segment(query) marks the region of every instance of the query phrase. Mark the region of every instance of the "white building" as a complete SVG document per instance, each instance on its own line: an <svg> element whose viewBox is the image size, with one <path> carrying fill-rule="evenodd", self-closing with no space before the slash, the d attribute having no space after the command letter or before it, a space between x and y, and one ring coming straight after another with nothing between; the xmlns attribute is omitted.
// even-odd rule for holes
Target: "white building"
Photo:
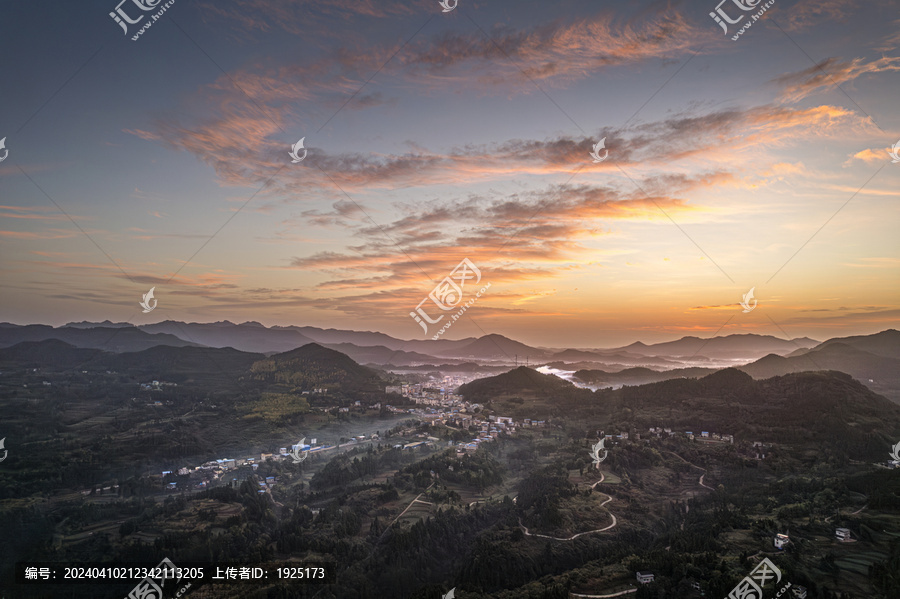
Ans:
<svg viewBox="0 0 900 599"><path fill-rule="evenodd" d="M638 582L642 584L646 584L650 583L654 581L654 574L649 571L638 571L636 574L636 578Z"/></svg>
<svg viewBox="0 0 900 599"><path fill-rule="evenodd" d="M851 531L846 528L835 528L835 536L837 540L843 541L847 541L852 539Z"/></svg>
<svg viewBox="0 0 900 599"><path fill-rule="evenodd" d="M781 534L780 533L775 535L774 542L774 546L779 549L783 549L786 544L790 543L789 535Z"/></svg>

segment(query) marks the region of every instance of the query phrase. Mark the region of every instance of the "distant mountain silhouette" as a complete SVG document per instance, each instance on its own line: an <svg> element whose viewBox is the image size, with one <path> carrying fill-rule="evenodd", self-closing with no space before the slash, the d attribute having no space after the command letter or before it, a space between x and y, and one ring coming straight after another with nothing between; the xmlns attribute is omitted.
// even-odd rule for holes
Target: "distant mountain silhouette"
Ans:
<svg viewBox="0 0 900 599"><path fill-rule="evenodd" d="M788 355L788 357L805 354L809 351L819 351L830 345L840 344L883 357L900 359L900 331L889 329L872 335L856 336L830 339L810 350L798 350Z"/></svg>
<svg viewBox="0 0 900 599"><path fill-rule="evenodd" d="M358 346L351 343L341 343L337 344L320 344L326 347L344 353L358 363L371 363L379 365L395 365L426 364L434 361L436 357L416 352L411 352L400 350L393 350L384 346Z"/></svg>
<svg viewBox="0 0 900 599"><path fill-rule="evenodd" d="M211 323L183 323L175 321L164 321L159 323L140 326L142 330L153 333L166 333L184 338L201 345L212 347L229 347L248 352L267 353L287 351L310 343L313 341L296 331L283 329L271 329L255 322L236 324L226 321Z"/></svg>
<svg viewBox="0 0 900 599"><path fill-rule="evenodd" d="M786 374L807 371L831 370L843 372L855 378L873 390L895 400L900 400L900 358L877 355L834 340L830 340L813 350L791 357L783 357L772 354L738 368L757 379L763 379Z"/></svg>
<svg viewBox="0 0 900 599"><path fill-rule="evenodd" d="M705 339L692 336L687 336L675 341L648 345L638 342L617 349L645 355L680 357L688 357L696 354L724 358L740 358L755 359L771 353L782 355L787 354L801 348L815 347L820 342L807 338L799 338L790 341L767 335L747 334L737 334Z"/></svg>
<svg viewBox="0 0 900 599"><path fill-rule="evenodd" d="M314 342L322 345L353 344L360 347L371 346L382 346L394 350L403 350L406 342L383 333L367 331L360 331L333 329L325 329L309 326L273 326L272 330L289 330L297 332Z"/></svg>
<svg viewBox="0 0 900 599"><path fill-rule="evenodd" d="M99 323L86 321L78 322L71 322L64 325L64 327L73 328L87 329L100 327L107 328L119 328L134 327L135 325L125 322L114 323L108 320Z"/></svg>
<svg viewBox="0 0 900 599"><path fill-rule="evenodd" d="M167 345L175 347L192 346L200 346L200 344L188 342L174 335L162 333L158 334L143 331L133 326L123 327L114 326L110 327L80 328L60 327L56 328L45 325L28 325L22 326L5 323L0 326L0 347L9 347L25 341L43 341L49 339L58 339L76 347L101 349L116 352L129 352L138 351L159 345Z"/></svg>
<svg viewBox="0 0 900 599"><path fill-rule="evenodd" d="M403 340L378 332L329 329L307 326L300 326L279 327L271 327L277 329L282 328L296 331L324 346L349 343L362 347L383 346L395 351L398 350L424 353L435 356L438 350L449 350L464 346L472 342L475 338L468 338L460 340L438 339L440 340L423 339ZM419 331L418 326L410 320L414 330Z"/></svg>
<svg viewBox="0 0 900 599"><path fill-rule="evenodd" d="M490 359L512 361L518 356L519 361L523 362L528 356L533 363L541 360L547 353L543 350L532 347L498 334L488 334L459 347L448 350L442 350L434 352L441 356L465 358Z"/></svg>

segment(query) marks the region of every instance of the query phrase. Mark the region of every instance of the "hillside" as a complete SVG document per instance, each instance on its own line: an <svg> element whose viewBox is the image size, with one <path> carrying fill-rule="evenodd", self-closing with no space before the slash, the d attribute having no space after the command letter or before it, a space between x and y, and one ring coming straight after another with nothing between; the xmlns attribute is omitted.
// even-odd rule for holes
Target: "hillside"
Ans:
<svg viewBox="0 0 900 599"><path fill-rule="evenodd" d="M641 367L623 369L617 372L608 372L603 370L585 369L576 371L573 376L583 383L594 385L612 386L623 385L639 385L677 378L699 378L713 373L717 369L707 368L683 368L666 371L657 371Z"/></svg>
<svg viewBox="0 0 900 599"><path fill-rule="evenodd" d="M648 366L663 367L670 367L683 364L678 361L662 357L625 352L586 352L579 350L566 350L553 355L547 365L553 367L557 364L590 365L602 365L608 372L614 364L624 367L644 367ZM695 356L693 361L700 361L701 357ZM560 369L572 369L563 367Z"/></svg>
<svg viewBox="0 0 900 599"><path fill-rule="evenodd" d="M835 342L828 342L809 352L791 357L770 355L738 368L756 379L763 379L803 371L835 370L848 374L877 392L896 400L900 400L900 359L873 354L849 345Z"/></svg>
<svg viewBox="0 0 900 599"><path fill-rule="evenodd" d="M522 366L495 376L483 378L460 386L457 393L463 396L467 399L488 397L499 394L518 393L545 393L575 388L574 384L563 380L553 375L545 375L527 367Z"/></svg>
<svg viewBox="0 0 900 599"><path fill-rule="evenodd" d="M239 351L231 348L179 347L158 346L143 351L113 355L104 360L107 369L119 372L127 372L138 379L161 380L182 384L191 382L232 381L248 372L252 364L264 357L263 355Z"/></svg>
<svg viewBox="0 0 900 599"><path fill-rule="evenodd" d="M375 371L360 365L344 354L315 343L310 343L294 350L274 355L254 362L250 369L252 380L279 387L286 391L307 391L317 388L325 388L330 390L383 392L381 380Z"/></svg>
<svg viewBox="0 0 900 599"><path fill-rule="evenodd" d="M22 342L10 347L0 349L0 364L5 368L15 367L36 368L42 369L51 366L59 370L77 369L78 367L90 365L108 353L98 349L81 348L57 339L47 339L42 341L32 341Z"/></svg>
<svg viewBox="0 0 900 599"><path fill-rule="evenodd" d="M900 407L869 389L845 374L831 371L795 373L758 381L736 369L725 369L701 379L678 379L615 391L601 391L604 401L616 406L613 421L627 422L638 429L664 424L676 430L703 430L734 434L736 439L830 449L847 457L883 461L886 456L885 450L900 437Z"/></svg>

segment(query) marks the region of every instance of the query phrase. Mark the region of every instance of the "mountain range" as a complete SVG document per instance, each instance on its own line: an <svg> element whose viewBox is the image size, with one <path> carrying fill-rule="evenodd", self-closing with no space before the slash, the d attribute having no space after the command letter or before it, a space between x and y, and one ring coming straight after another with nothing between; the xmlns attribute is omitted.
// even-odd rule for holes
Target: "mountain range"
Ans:
<svg viewBox="0 0 900 599"><path fill-rule="evenodd" d="M657 344L634 343L620 348L537 348L495 333L461 340L401 340L379 332L329 329L307 326L265 326L257 322L184 323L170 320L142 326L107 321L100 323L78 322L59 327L0 323L0 349L22 344L17 350L21 358L35 359L42 350L59 356L59 366L84 360L97 361L103 354L80 355L72 351L77 348L132 354L163 346L174 348L232 349L236 354L215 356L225 364L242 354L253 355L253 361L313 344L372 367L419 368L440 364L445 368L466 363L465 371L495 373L498 367L526 362L533 366L544 364L574 373L572 380L587 386L637 385L677 378L697 378L724 366L733 366L758 380L803 371L834 370L849 374L878 393L900 403L900 332L890 329L871 335L829 339L821 343L809 338L787 340L765 335L739 334L703 339L692 336ZM51 340L66 342L71 348L54 344L38 347L26 344ZM216 353L201 352L193 355L196 360ZM154 352L149 352L141 358L153 362ZM100 360L114 366L107 356ZM0 350L0 358L9 353Z"/></svg>
<svg viewBox="0 0 900 599"><path fill-rule="evenodd" d="M92 347L114 351L134 351L155 345L229 347L248 352L275 353L287 351L314 342L326 347L338 346L353 352L351 345L360 348L378 348L366 350L381 360L394 352L410 352L405 357L410 360L435 357L510 362L530 360L534 364L544 361L576 361L638 365L678 366L677 358L692 357L701 360L707 357L702 351L722 359L755 359L771 353L781 355L818 346L819 342L806 338L787 340L765 335L731 335L706 339L686 337L673 341L648 345L638 341L626 347L603 349L537 348L498 334L458 340L401 340L379 332L326 329L308 326L265 326L257 322L234 323L227 321L208 323L190 323L167 321L140 326L106 321L101 323L77 322L54 328L46 325L18 325L0 322L0 347L13 345L19 342L56 338L80 347Z"/></svg>

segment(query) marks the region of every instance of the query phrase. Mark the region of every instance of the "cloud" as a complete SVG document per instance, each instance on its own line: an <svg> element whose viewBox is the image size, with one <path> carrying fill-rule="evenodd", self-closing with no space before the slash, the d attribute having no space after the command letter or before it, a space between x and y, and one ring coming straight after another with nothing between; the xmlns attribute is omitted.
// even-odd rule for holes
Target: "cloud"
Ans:
<svg viewBox="0 0 900 599"><path fill-rule="evenodd" d="M413 67L412 73L434 76L433 83L444 85L449 79L458 84L475 81L479 87L553 79L559 83L579 80L610 67L643 62L652 59L681 57L711 34L709 29L696 27L669 7L663 7L639 20L623 21L615 19L611 13L592 14L570 22L559 20L537 25L529 29L516 29L500 23L487 31L488 38L479 30L466 33L445 33L425 41L415 41L403 60L405 66ZM466 72L454 72L454 67L465 65Z"/></svg>
<svg viewBox="0 0 900 599"><path fill-rule="evenodd" d="M32 207L16 206L0 205L0 219L6 218L11 219L52 221L65 220L69 220L66 216L62 214L50 207Z"/></svg>
<svg viewBox="0 0 900 599"><path fill-rule="evenodd" d="M834 57L824 59L820 63L802 70L786 74L776 77L773 81L785 87L781 94L782 101L789 102L796 102L817 92L854 81L861 76L889 72L900 71L900 57L892 57L884 56L878 59L867 62L861 58L844 61Z"/></svg>
<svg viewBox="0 0 900 599"><path fill-rule="evenodd" d="M800 0L786 12L786 29L791 30L800 30L807 29L825 22L839 22L856 13L860 4L860 0Z"/></svg>
<svg viewBox="0 0 900 599"><path fill-rule="evenodd" d="M161 139L161 136L157 133L147 131L139 129L123 129L122 131L148 141L156 141Z"/></svg>
<svg viewBox="0 0 900 599"><path fill-rule="evenodd" d="M537 90L520 84L527 79L552 79L560 85L586 78L610 66L681 57L699 42L706 29L694 29L679 13L663 7L622 23L608 14L593 14L568 22L558 21L515 30L503 25L492 29L490 41L478 31L462 34L445 33L415 40L399 54L397 43L325 51L299 63L275 64L255 62L223 75L197 92L185 105L154 121L149 128L124 130L145 140L158 140L175 149L188 151L214 168L225 185L261 185L284 164L286 130L298 121L326 122L336 106L344 110L364 109L394 101L382 92L363 89L364 83L389 60L400 81L427 93L429 89L458 90L461 84L474 85L480 92L531 93ZM220 7L208 6L210 14L246 19L247 9L271 19L289 23L289 14L321 10L325 14L389 15L410 13L409 7L346 1L326 8L304 2L271 3L267 0L239 0ZM362 157L328 155L309 138L310 154L320 158L319 166L327 172L348 172L367 179L431 165L441 157L415 154L373 162ZM268 183L267 191L279 191L279 181ZM372 177L365 177L365 169L375 169ZM505 53L515 60L496 60ZM305 171L304 180L318 174ZM474 160L467 168L478 169Z"/></svg>
<svg viewBox="0 0 900 599"><path fill-rule="evenodd" d="M268 141L277 129L265 120L242 121L225 119L216 124L203 125L203 131L164 125L171 144L194 153L215 167L224 184L254 188L267 197L302 198L340 197L351 206L346 194L465 182L508 180L511 176L542 175L570 176L574 173L613 172L639 166L642 170L671 167L672 162L693 159L719 164L731 170L740 151L782 144L837 133L850 127L863 128L865 123L852 112L836 106L819 106L801 109L767 105L743 109L726 109L704 114L677 115L663 121L639 125L623 130L605 130L593 136L559 136L547 139L518 139L437 151L417 146L402 154L332 153L314 144L307 144L310 154L301 167L285 169L287 145ZM596 139L606 136L611 159L601 164L590 164L589 153ZM307 215L319 224L334 224L313 211ZM355 207L356 218L364 210Z"/></svg>
<svg viewBox="0 0 900 599"><path fill-rule="evenodd" d="M81 235L82 233L78 231L57 229L48 229L36 232L16 231L0 230L0 238L4 238L28 240L70 239Z"/></svg>
<svg viewBox="0 0 900 599"><path fill-rule="evenodd" d="M892 257L870 257L868 258L861 258L859 262L851 263L845 263L842 265L854 268L878 268L900 269L900 258Z"/></svg>
<svg viewBox="0 0 900 599"><path fill-rule="evenodd" d="M321 271L331 276L317 286L321 289L379 289L428 284L438 280L464 257L490 269L492 282L499 283L552 278L575 268L592 251L585 243L608 234L610 224L619 220L668 222L660 210L685 221L703 212L703 207L693 206L671 194L686 193L709 184L705 177L670 176L658 186L668 188L669 194L649 197L588 184L553 185L538 190L497 197L474 195L465 199L394 205L399 215L391 222L381 225L356 225L353 233L362 243L349 248L352 252L321 251L305 257L295 257L290 264L292 268ZM647 186L654 190L656 183Z"/></svg>
<svg viewBox="0 0 900 599"><path fill-rule="evenodd" d="M238 27L228 28L232 38L249 41L277 30L282 30L293 35L307 37L311 31L327 35L328 29L321 26L326 23L334 29L335 22L346 21L353 17L363 17L367 19L379 19L413 15L434 7L431 0L398 1L380 0L330 0L326 2L311 0L204 0L197 4L205 20L217 18L234 22Z"/></svg>
<svg viewBox="0 0 900 599"><path fill-rule="evenodd" d="M868 148L855 153L844 165L850 165L853 161L858 160L868 163L882 163L891 159L890 153L893 148L873 149L868 149Z"/></svg>

